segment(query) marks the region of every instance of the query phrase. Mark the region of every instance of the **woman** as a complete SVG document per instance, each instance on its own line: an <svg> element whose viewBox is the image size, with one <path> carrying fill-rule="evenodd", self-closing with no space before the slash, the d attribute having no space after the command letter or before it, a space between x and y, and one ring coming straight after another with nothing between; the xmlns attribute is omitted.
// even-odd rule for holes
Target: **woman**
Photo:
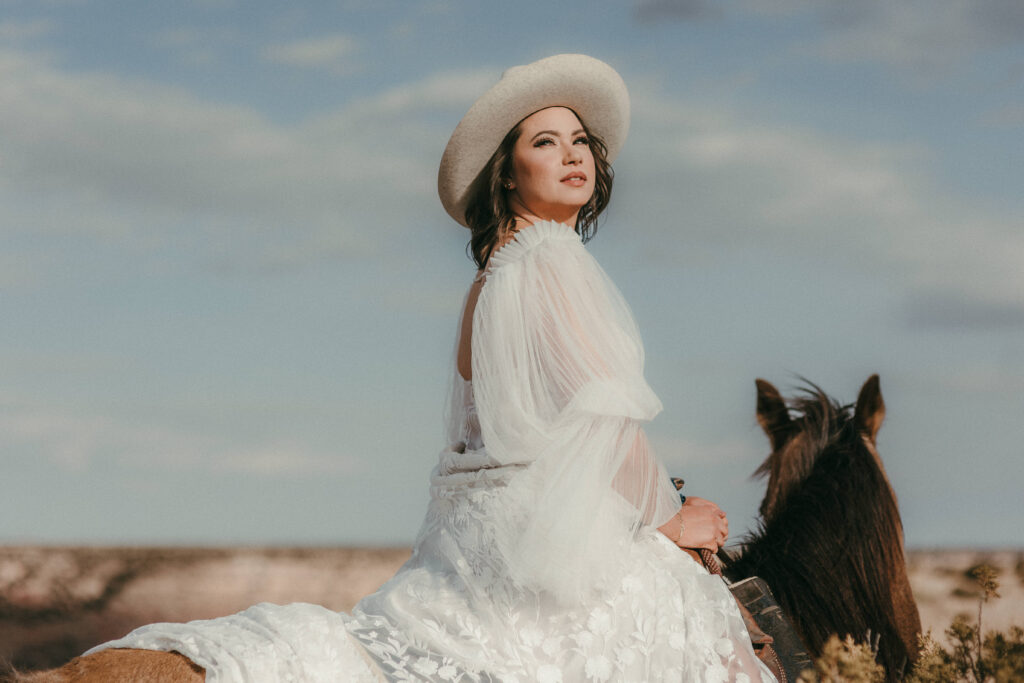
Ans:
<svg viewBox="0 0 1024 683"><path fill-rule="evenodd" d="M311 605L258 605L240 614L205 622L149 625L103 647L178 651L206 670L206 681L434 680L451 681L775 681L754 656L734 600L723 584L676 547L718 548L729 534L726 516L711 502L691 498L682 507L667 476L651 452L640 425L660 411L661 404L643 378L643 350L629 308L582 244L611 195L611 162L622 145L628 126L628 95L619 75L604 63L581 55L560 55L512 69L473 105L453 134L440 165L439 194L448 214L471 229L471 249L479 271L467 295L456 346L449 428L450 441L431 477L431 504L409 561L390 581L345 616Z"/></svg>

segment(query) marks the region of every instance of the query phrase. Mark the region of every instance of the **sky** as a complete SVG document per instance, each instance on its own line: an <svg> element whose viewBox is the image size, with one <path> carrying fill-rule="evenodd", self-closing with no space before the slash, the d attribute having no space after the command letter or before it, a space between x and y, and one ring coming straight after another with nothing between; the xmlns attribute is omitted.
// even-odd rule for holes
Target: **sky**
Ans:
<svg viewBox="0 0 1024 683"><path fill-rule="evenodd" d="M428 477L443 443L443 411L460 306L475 270L464 252L469 233L444 214L436 195L436 167L449 135L469 105L509 67L567 51L597 56L619 70L632 93L632 130L616 165L615 195L589 247L632 305L647 348L647 377L666 407L646 431L669 471L687 480L686 491L721 503L736 537L752 525L764 484L749 477L769 451L755 418L754 378L765 378L790 395L805 377L845 403L877 372L888 410L877 444L898 497L909 547L1023 547L1024 539L1024 5L1015 0L842 0L621 0L614 2L345 1L183 0L161 3L91 0L0 0L0 543L406 545L414 539L428 502Z"/></svg>

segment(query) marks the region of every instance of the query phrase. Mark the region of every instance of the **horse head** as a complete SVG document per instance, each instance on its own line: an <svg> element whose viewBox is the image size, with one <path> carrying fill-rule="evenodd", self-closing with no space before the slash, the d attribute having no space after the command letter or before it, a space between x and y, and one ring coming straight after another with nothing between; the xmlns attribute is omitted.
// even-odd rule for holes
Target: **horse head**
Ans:
<svg viewBox="0 0 1024 683"><path fill-rule="evenodd" d="M810 388L802 399L793 402L799 416L794 420L785 401L773 384L757 378L757 419L770 441L772 452L757 470L755 476L768 476L766 493L759 510L762 519L769 520L777 508L784 503L789 493L805 481L817 459L843 431L849 419L845 409L837 407L815 384L807 382ZM879 377L876 373L866 381L859 394L852 420L857 438L861 439L884 476L885 470L876 448L876 438L885 416L885 405L881 394Z"/></svg>
<svg viewBox="0 0 1024 683"><path fill-rule="evenodd" d="M754 474L768 477L766 493L760 507L760 529L748 538L742 554L728 567L737 576L760 575L768 581L814 656L819 654L830 633L878 640L879 661L886 667L890 680L897 680L906 662L917 658L920 621L907 578L903 547L902 526L895 496L878 453L876 439L886 413L877 374L866 380L854 405L841 406L810 382L802 395L787 403L771 383L757 379L757 418L770 441L772 452Z"/></svg>

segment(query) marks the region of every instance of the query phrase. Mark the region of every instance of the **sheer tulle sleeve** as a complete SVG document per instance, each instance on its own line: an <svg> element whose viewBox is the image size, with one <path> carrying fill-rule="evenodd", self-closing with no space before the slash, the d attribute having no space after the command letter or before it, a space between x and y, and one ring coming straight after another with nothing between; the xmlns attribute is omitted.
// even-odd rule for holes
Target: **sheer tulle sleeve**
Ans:
<svg viewBox="0 0 1024 683"><path fill-rule="evenodd" d="M487 454L503 465L529 465L508 484L507 507L496 530L496 540L511 577L519 583L572 601L603 582L615 580L609 568L623 564L612 560L627 552L640 525L661 525L679 510L678 496L651 450L640 425L660 412L662 405L643 377L643 348L632 314L616 288L570 228L557 223L539 223L525 229L492 256L490 272L474 311L472 350L474 395Z"/></svg>

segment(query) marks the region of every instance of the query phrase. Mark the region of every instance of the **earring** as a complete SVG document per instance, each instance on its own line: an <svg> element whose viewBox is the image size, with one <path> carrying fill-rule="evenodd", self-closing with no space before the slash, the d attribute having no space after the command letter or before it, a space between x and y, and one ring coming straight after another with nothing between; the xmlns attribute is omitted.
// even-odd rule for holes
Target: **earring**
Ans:
<svg viewBox="0 0 1024 683"><path fill-rule="evenodd" d="M512 190L514 186L512 182L507 180L504 184L504 188L507 190Z"/></svg>

